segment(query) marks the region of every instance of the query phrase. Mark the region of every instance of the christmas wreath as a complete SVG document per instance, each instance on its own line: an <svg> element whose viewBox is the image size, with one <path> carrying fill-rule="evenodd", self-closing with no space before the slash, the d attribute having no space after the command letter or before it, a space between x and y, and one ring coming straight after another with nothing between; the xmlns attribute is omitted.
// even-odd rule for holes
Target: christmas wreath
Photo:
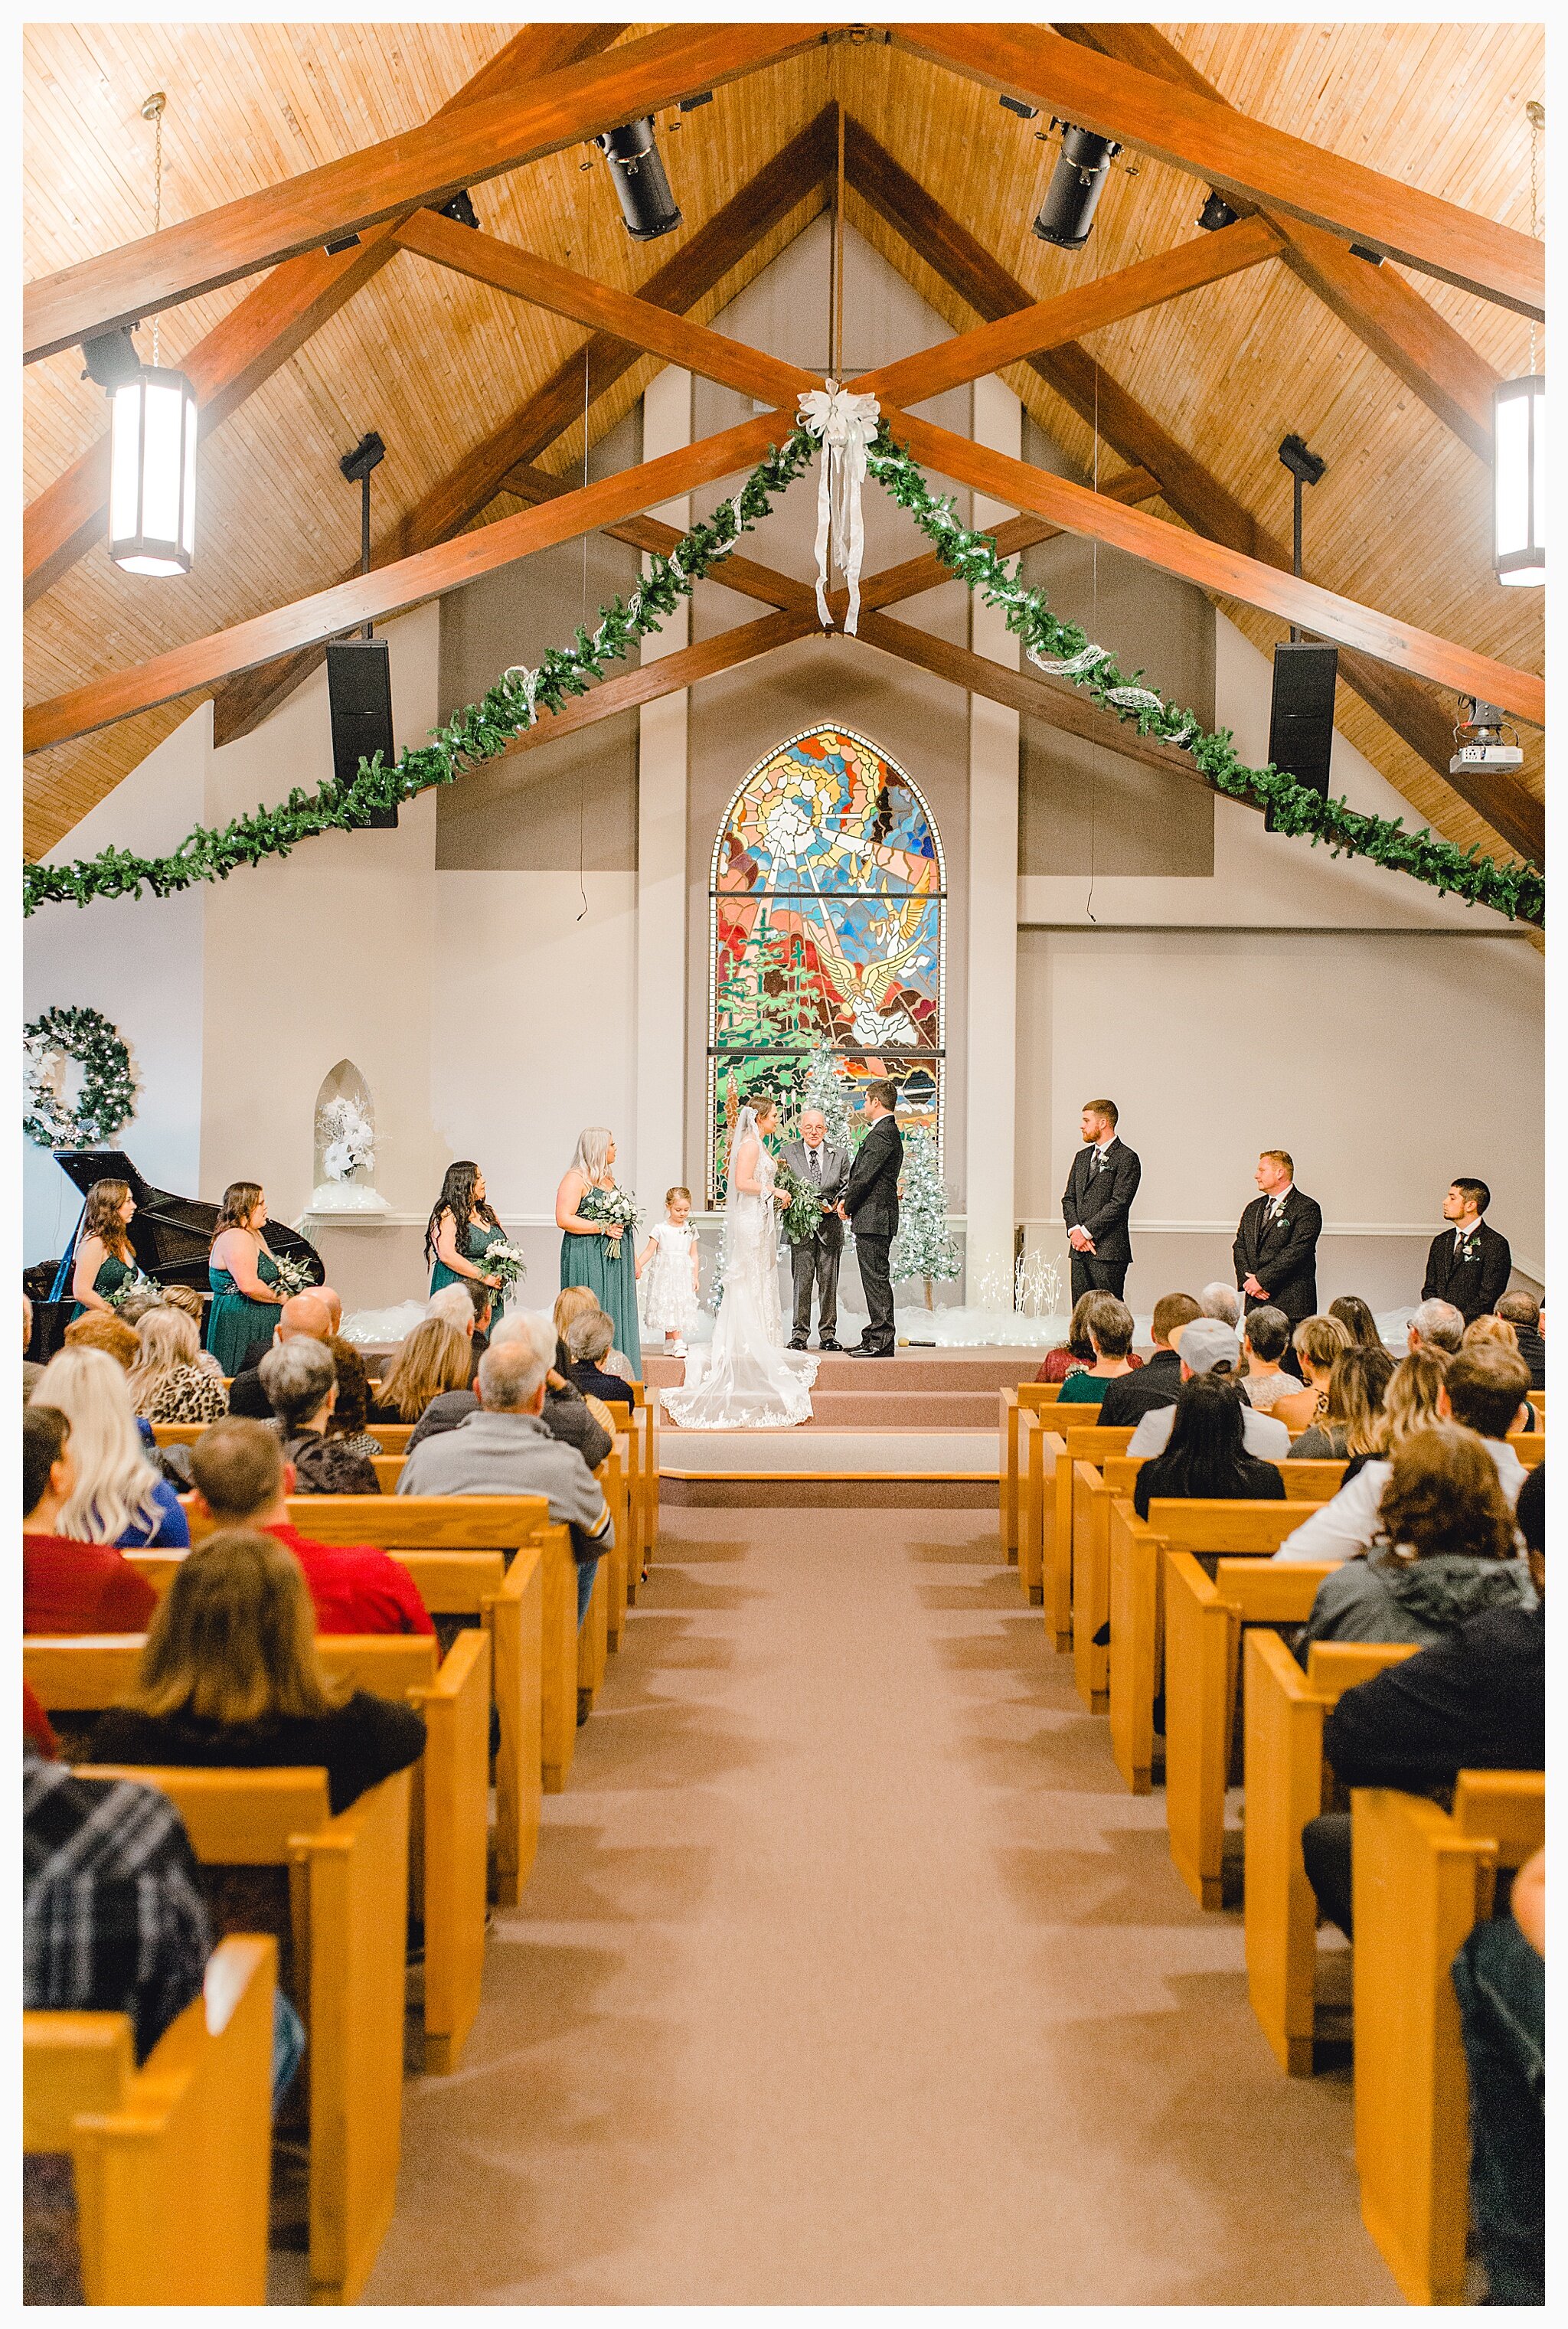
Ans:
<svg viewBox="0 0 1568 2329"><path fill-rule="evenodd" d="M51 1150L90 1146L110 1139L135 1113L136 1093L128 1049L116 1027L100 1013L89 1007L57 1006L24 1027L25 1133L39 1146ZM81 1088L74 1107L67 1105L59 1087L59 1070L65 1061L75 1061L82 1070Z"/></svg>

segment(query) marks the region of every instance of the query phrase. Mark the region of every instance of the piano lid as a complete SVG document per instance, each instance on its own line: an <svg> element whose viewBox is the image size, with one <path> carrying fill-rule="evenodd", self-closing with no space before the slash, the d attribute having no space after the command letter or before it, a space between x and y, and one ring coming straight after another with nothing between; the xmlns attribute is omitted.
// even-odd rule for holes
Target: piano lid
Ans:
<svg viewBox="0 0 1568 2329"><path fill-rule="evenodd" d="M84 1198L95 1182L119 1179L128 1184L137 1209L130 1227L129 1240L138 1266L145 1275L157 1282L187 1284L206 1290L209 1248L217 1229L219 1207L214 1203L156 1188L145 1180L125 1152L103 1148L55 1152L58 1164ZM281 1221L269 1219L263 1234L271 1252L303 1261L312 1269L312 1283L325 1283L325 1266L311 1242Z"/></svg>

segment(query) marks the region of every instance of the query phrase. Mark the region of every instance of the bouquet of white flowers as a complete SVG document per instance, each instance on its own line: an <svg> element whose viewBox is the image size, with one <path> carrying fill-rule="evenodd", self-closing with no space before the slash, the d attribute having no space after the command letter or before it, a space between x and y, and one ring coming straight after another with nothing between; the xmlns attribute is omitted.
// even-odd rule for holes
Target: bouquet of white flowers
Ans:
<svg viewBox="0 0 1568 2329"><path fill-rule="evenodd" d="M375 1161L373 1127L364 1111L354 1101L342 1096L323 1105L317 1118L318 1136L324 1145L323 1167L329 1180L345 1183L361 1167L373 1172Z"/></svg>
<svg viewBox="0 0 1568 2329"><path fill-rule="evenodd" d="M271 1257L278 1275L278 1281L286 1298L308 1291L316 1282L311 1277L308 1265L299 1259L273 1253Z"/></svg>
<svg viewBox="0 0 1568 2329"><path fill-rule="evenodd" d="M608 1190L590 1184L585 1191L577 1210L583 1218L625 1231L640 1226L646 1217L630 1194L614 1186ZM606 1254L613 1258L618 1249L618 1243L607 1233L604 1240Z"/></svg>
<svg viewBox="0 0 1568 2329"><path fill-rule="evenodd" d="M496 1240L487 1247L479 1266L486 1274L498 1276L502 1281L501 1291L504 1296L509 1293L518 1281L526 1276L526 1263L524 1255L515 1245L505 1240Z"/></svg>
<svg viewBox="0 0 1568 2329"><path fill-rule="evenodd" d="M111 1308L118 1311L129 1297L161 1292L158 1285L137 1269L111 1295L107 1297Z"/></svg>

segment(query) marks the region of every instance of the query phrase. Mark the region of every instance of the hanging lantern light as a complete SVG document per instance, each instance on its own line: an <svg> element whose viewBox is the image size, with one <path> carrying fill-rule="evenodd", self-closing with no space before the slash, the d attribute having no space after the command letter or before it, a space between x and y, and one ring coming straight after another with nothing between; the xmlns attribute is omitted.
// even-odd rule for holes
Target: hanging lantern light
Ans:
<svg viewBox="0 0 1568 2329"><path fill-rule="evenodd" d="M1531 318L1528 374L1498 384L1494 392L1494 570L1500 583L1514 586L1540 586L1545 583L1545 379L1536 372L1536 325ZM1538 233L1538 147L1545 110L1537 100L1526 105L1531 141L1531 233Z"/></svg>
<svg viewBox="0 0 1568 2329"><path fill-rule="evenodd" d="M163 577L189 572L194 561L197 408L194 388L186 375L158 363L158 326L155 317L152 365L141 365L127 330L86 346L89 373L107 387L110 402L109 556L126 571L142 576ZM155 234L161 229L162 121L166 97L158 91L143 102L142 117L155 123Z"/></svg>

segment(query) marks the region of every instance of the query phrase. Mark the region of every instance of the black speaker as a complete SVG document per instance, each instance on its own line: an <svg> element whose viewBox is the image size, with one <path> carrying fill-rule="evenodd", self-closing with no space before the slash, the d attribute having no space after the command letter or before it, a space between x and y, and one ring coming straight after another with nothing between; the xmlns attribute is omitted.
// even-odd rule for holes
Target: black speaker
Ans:
<svg viewBox="0 0 1568 2329"><path fill-rule="evenodd" d="M1273 765L1327 799L1329 785L1337 661L1337 646L1304 643L1281 643L1275 647L1269 756Z"/></svg>
<svg viewBox="0 0 1568 2329"><path fill-rule="evenodd" d="M391 767L396 756L393 743L389 643L385 638L354 639L328 643L326 661L335 774L340 785L351 785L358 775L361 760L371 760L379 749L384 766ZM364 821L368 827L379 829L396 828L399 821L397 806L370 811Z"/></svg>

